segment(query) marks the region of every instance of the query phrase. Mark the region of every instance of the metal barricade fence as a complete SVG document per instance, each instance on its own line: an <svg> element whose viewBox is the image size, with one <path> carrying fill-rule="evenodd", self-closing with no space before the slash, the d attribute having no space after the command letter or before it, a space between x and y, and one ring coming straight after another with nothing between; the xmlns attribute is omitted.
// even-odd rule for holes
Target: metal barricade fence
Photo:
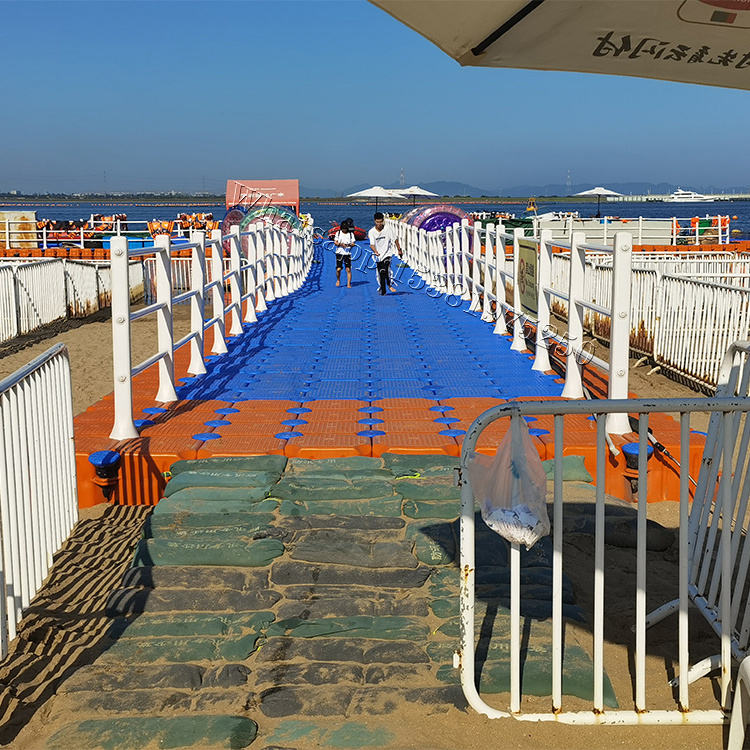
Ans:
<svg viewBox="0 0 750 750"><path fill-rule="evenodd" d="M53 322L69 317L83 317L108 306L111 298L111 280L109 262L72 261L65 259L10 261L0 266L0 343L41 328ZM143 271L139 262L130 267L130 293L132 301L143 295Z"/></svg>
<svg viewBox="0 0 750 750"><path fill-rule="evenodd" d="M22 335L49 323L66 317L67 311L64 269L62 264L54 261L39 261L41 262L20 264L16 269L17 289L17 300L20 324L19 328Z"/></svg>
<svg viewBox="0 0 750 750"><path fill-rule="evenodd" d="M52 557L66 538L77 519L77 498L70 366L67 349L63 344L59 344L0 382L0 585L0 659L7 655L8 643L15 637L17 625L34 595L39 591L52 563Z"/></svg>
<svg viewBox="0 0 750 750"><path fill-rule="evenodd" d="M463 442L461 464L460 593L461 643L454 665L460 669L462 689L471 707L491 718L513 718L526 721L552 721L574 724L719 724L727 721L727 691L723 691L719 709L691 709L689 679L690 633L687 616L690 591L692 548L689 540L690 468L690 415L694 412L716 412L726 429L737 431L738 420L750 410L750 398L723 397L706 399L686 399L518 402L503 404L480 415L469 428ZM508 543L510 551L510 620L508 645L510 672L508 705L498 709L485 702L477 687L477 669L482 669L489 645L476 653L475 604L477 568L475 530L476 504L468 467L482 431L499 418L511 418L511 430L520 429L521 420L526 417L553 416L554 480L551 508L552 532L552 578L550 588L551 626L549 647L552 700L549 712L528 711L523 704L524 619L522 613L521 549L517 543ZM634 617L634 634L622 656L624 673L632 674L632 707L622 709L605 706L605 625L608 615L604 594L606 576L619 574L608 565L605 544L605 477L610 449L604 419L597 419L595 496L590 647L593 669L588 693L592 696L588 710L567 710L563 700L563 673L566 642L571 636L563 616L563 575L566 568L564 529L569 508L563 478L564 437L568 418L572 416L626 414L630 412L638 416L638 498L634 507L637 536L633 559L636 585L630 610ZM679 557L674 584L680 595L672 611L678 613L673 642L677 644L679 691L663 691L658 704L647 690L647 629L650 624L646 603L648 590L647 551L647 518L649 415L656 413L680 414L679 485ZM725 564L720 575L722 590L728 596L731 571ZM729 650L723 647L722 682L729 681ZM481 629L485 636L492 629L488 611ZM729 637L731 626L719 627L722 643ZM665 662L664 685L672 676L669 663ZM722 550L728 544L729 534L722 537ZM499 537L496 544L506 544Z"/></svg>

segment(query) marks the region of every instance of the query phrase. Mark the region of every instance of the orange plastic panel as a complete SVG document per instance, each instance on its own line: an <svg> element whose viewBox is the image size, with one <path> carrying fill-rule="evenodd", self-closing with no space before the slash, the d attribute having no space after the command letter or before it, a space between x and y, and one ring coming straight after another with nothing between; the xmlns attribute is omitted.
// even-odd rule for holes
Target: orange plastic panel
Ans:
<svg viewBox="0 0 750 750"><path fill-rule="evenodd" d="M357 435L355 434L362 430L371 429L366 425L357 424L356 420L351 419L346 421L330 420L311 420L308 424L287 428L301 432L305 435L317 435L336 436L340 437Z"/></svg>
<svg viewBox="0 0 750 750"><path fill-rule="evenodd" d="M432 406L438 405L438 401L429 399L421 399L419 398L409 399L387 398L377 400L372 402L374 406L379 406L385 410L394 409L398 410L405 409L428 409Z"/></svg>
<svg viewBox="0 0 750 750"><path fill-rule="evenodd" d="M454 455L458 443L453 437L436 434L406 433L390 433L386 435L372 438L373 446L373 456L379 456L386 452L406 454L418 454L443 453Z"/></svg>
<svg viewBox="0 0 750 750"><path fill-rule="evenodd" d="M284 449L287 441L268 436L228 435L216 440L206 441L200 444L197 458L216 456L253 455L265 455L269 454L280 455L284 453Z"/></svg>
<svg viewBox="0 0 750 750"><path fill-rule="evenodd" d="M371 456L371 443L370 439L352 435L307 435L296 438L286 446L285 456L318 459L324 458L358 456Z"/></svg>
<svg viewBox="0 0 750 750"><path fill-rule="evenodd" d="M422 420L390 419L386 416L382 417L384 420L383 424L374 425L373 428L383 430L389 434L396 433L402 434L407 433L434 434L449 427L443 424L437 424L427 416ZM431 414L427 411L427 415Z"/></svg>
<svg viewBox="0 0 750 750"><path fill-rule="evenodd" d="M246 419L242 421L237 421L231 418L241 416L236 414L223 417L217 414L215 418L224 418L232 422L231 424L212 427L210 430L226 437L233 436L241 436L272 437L278 433L296 429L290 426L281 425L281 415L276 419L268 419L266 414L261 415L264 419L261 421L250 421Z"/></svg>

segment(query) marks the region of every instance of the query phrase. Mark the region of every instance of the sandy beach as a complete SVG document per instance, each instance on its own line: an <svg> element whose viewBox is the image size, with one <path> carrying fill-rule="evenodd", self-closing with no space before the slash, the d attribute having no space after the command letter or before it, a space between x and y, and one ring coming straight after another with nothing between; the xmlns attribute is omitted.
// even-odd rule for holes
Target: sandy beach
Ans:
<svg viewBox="0 0 750 750"><path fill-rule="evenodd" d="M64 708L56 696L57 686L81 666L94 660L109 620L103 613L105 600L130 562L132 550L147 510L140 508L122 508L100 505L82 512L80 521L58 555L48 580L21 624L20 635L0 671L0 744L20 750L37 750L49 734L48 717ZM722 748L723 727L575 727L550 723L533 724L512 720L492 721L469 711L452 710L437 714L404 705L391 716L404 748L617 748ZM4 377L60 341L68 347L72 363L74 412L78 413L111 391L111 322L105 313L93 320L28 337L23 346L7 347L0 360L0 377ZM632 675L627 663L632 639L634 572L634 550L607 546L608 564L619 573L608 577L605 657L610 678L621 700L628 700L632 692ZM565 544L566 568L571 573L582 607L591 611L590 563L594 544L590 536L572 534ZM677 549L674 544L666 550L649 552L649 606L663 603L675 595ZM641 396L696 396L695 392L641 366L631 370L631 389ZM649 631L649 666L658 676L671 669L675 658L674 623L666 622ZM692 614L692 631L699 645L690 660L718 651L718 642L697 612ZM133 362L151 355L155 333L150 323L138 321L133 339ZM691 688L692 708L715 708L716 680L704 678ZM676 528L676 503L662 503L650 506L650 517L668 528ZM175 328L180 336L187 327L187 308L176 308ZM661 699L670 700L671 689L663 681L648 688ZM60 627L77 617L77 627ZM540 710L547 710L547 702L538 699Z"/></svg>

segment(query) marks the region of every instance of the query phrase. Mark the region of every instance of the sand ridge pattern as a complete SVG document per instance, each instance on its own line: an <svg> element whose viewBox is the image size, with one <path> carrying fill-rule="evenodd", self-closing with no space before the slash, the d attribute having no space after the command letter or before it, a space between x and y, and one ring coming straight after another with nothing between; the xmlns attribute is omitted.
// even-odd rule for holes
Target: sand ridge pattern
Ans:
<svg viewBox="0 0 750 750"><path fill-rule="evenodd" d="M458 638L457 490L451 480L456 459L445 456L386 456L381 459L363 457L317 461L270 456L180 462L172 467L174 477L205 467L213 479L190 510L180 498L187 486L165 496L155 508L108 508L101 518L78 526L66 549L80 558L74 563L63 554L24 622L24 633L37 634L38 643L24 635L8 665L17 692L13 733L6 731L2 741L21 750L247 747L270 748L356 747L485 748L508 734L504 747L588 747L587 731L577 727L526 725L513 721L492 722L467 709L452 661ZM507 549L499 538L479 527L477 590L478 673L482 692L491 704L505 708L507 679ZM523 556L524 706L548 711L550 552L548 540ZM586 559L590 557L590 534L569 533L565 584L567 709L586 708L591 663ZM627 665L629 623L624 605L621 622L608 624L609 651L619 649L625 668L619 671L608 658L607 705L629 705L632 684ZM652 746L657 729L597 728L598 745ZM220 465L233 475L246 470L250 490L244 504L222 500ZM630 589L634 549L607 547L619 571L607 596ZM673 551L660 538L649 562L658 577L674 566ZM719 727L686 730L676 748L695 738L721 737ZM653 643L653 662L663 668L670 644ZM569 482L569 495L580 500L592 487ZM56 605L68 586L77 601ZM86 563L97 548L107 560ZM90 570L91 582L77 572L81 563ZM20 723L31 718L29 729L16 737ZM671 692L665 685L659 696L670 704ZM263 476L265 492L250 479ZM352 497L361 485L368 499Z"/></svg>

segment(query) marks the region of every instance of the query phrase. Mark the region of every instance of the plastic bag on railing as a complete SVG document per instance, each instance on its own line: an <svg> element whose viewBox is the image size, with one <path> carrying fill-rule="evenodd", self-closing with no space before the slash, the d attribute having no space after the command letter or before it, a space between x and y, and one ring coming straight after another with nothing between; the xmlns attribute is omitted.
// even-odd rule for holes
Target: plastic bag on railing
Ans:
<svg viewBox="0 0 750 750"><path fill-rule="evenodd" d="M528 550L541 538L549 533L550 527L546 504L547 479L542 463L524 420L517 418L511 418L511 428L503 438L494 457L474 453L469 459L468 472L475 500L479 505L482 518L491 529L510 542L524 545Z"/></svg>

